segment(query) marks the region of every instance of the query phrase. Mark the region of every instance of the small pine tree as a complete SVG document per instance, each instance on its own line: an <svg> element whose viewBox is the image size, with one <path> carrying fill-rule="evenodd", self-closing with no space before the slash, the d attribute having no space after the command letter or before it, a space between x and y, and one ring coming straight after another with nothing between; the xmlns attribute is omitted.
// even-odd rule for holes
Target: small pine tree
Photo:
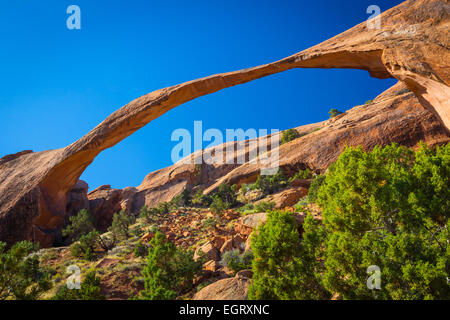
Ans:
<svg viewBox="0 0 450 320"><path fill-rule="evenodd" d="M223 201L219 196L215 195L213 198L212 205L211 203L210 209L212 213L220 215L221 214L227 209L229 209L229 204Z"/></svg>
<svg viewBox="0 0 450 320"><path fill-rule="evenodd" d="M203 194L203 190L199 189L194 196L191 201L192 204L196 206L205 207L207 207L211 205L212 199L210 196L206 195Z"/></svg>
<svg viewBox="0 0 450 320"><path fill-rule="evenodd" d="M300 137L301 136L297 130L295 129L289 129L284 131L283 131L281 139L281 144L284 144Z"/></svg>
<svg viewBox="0 0 450 320"><path fill-rule="evenodd" d="M316 202L317 198L317 194L320 187L325 179L325 175L317 175L311 183L310 187L308 190L308 199L307 199L309 203L312 203Z"/></svg>
<svg viewBox="0 0 450 320"><path fill-rule="evenodd" d="M79 238L78 242L73 243L71 246L71 252L72 256L77 257L84 257L84 259L89 261L94 260L95 256L94 252L99 240L100 234L96 231L92 231L87 234L83 235Z"/></svg>
<svg viewBox="0 0 450 320"><path fill-rule="evenodd" d="M294 261L300 255L300 238L297 229L297 224L292 213L280 211L274 211L268 214L267 222L259 227L251 236L251 246L254 257L252 266L253 272L253 281L249 288L249 299L261 300L288 299L295 298L298 287L295 279L297 271Z"/></svg>
<svg viewBox="0 0 450 320"><path fill-rule="evenodd" d="M330 116L330 118L336 117L336 116L341 114L344 113L334 108L332 108L332 110L331 108L329 112L328 112Z"/></svg>
<svg viewBox="0 0 450 320"><path fill-rule="evenodd" d="M288 185L288 180L281 169L276 174L272 175L259 175L256 182L250 187L253 189L258 189L262 191L266 195L271 194L280 190L284 188Z"/></svg>
<svg viewBox="0 0 450 320"><path fill-rule="evenodd" d="M6 242L0 242L0 301L8 299L29 300L36 300L52 287L49 273L40 267L39 262L39 257L32 253L37 250L37 246L27 241L23 241L15 243L8 251Z"/></svg>
<svg viewBox="0 0 450 320"><path fill-rule="evenodd" d="M143 245L141 241L138 241L138 242L134 250L134 255L137 257L146 257L148 253L148 248L144 245Z"/></svg>
<svg viewBox="0 0 450 320"><path fill-rule="evenodd" d="M321 263L316 258L316 251L320 249L320 230L315 230L314 234L303 240L303 246L301 244L296 221L292 212L274 211L268 214L267 222L259 227L251 236L251 245L254 256L252 265L253 273L253 281L249 289L249 299L259 300L264 299L286 299L290 300L305 299L324 299L330 297L320 282ZM306 222L307 226L311 225L316 226L311 216Z"/></svg>
<svg viewBox="0 0 450 320"><path fill-rule="evenodd" d="M145 285L145 290L140 292L140 299L157 300L169 300L174 299L182 290L191 288L193 277L200 272L202 267L201 262L194 262L192 251L178 250L174 244L166 240L166 237L160 232L156 232L155 236L151 241L149 251L147 258L147 264L144 268L143 273Z"/></svg>
<svg viewBox="0 0 450 320"><path fill-rule="evenodd" d="M63 236L69 237L75 240L79 239L82 236L87 234L95 229L95 224L96 224L94 215L89 211L83 208L77 215L69 218L70 224L64 229L62 231Z"/></svg>
<svg viewBox="0 0 450 320"><path fill-rule="evenodd" d="M122 210L118 213L114 213L112 224L109 230L115 237L119 239L122 238L126 239L130 236L129 231L129 227L135 222L135 218L132 216L127 214L125 211Z"/></svg>
<svg viewBox="0 0 450 320"><path fill-rule="evenodd" d="M247 269L251 269L252 263L253 255L251 251L246 251L241 254L239 249L234 249L224 253L222 257L221 264L229 269L235 273L239 271Z"/></svg>
<svg viewBox="0 0 450 320"><path fill-rule="evenodd" d="M66 285L60 287L56 293L52 298L52 300L104 300L105 298L101 291L100 283L100 279L96 275L96 271L91 271L86 274L85 278L81 284L79 289L68 289Z"/></svg>

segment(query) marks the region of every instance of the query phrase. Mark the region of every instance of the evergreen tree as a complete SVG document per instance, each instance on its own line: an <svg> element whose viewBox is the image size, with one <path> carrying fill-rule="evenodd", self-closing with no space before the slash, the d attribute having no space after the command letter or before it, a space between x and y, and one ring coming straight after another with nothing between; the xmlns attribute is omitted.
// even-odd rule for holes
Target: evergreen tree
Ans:
<svg viewBox="0 0 450 320"><path fill-rule="evenodd" d="M0 300L12 299L25 300L32 300L39 299L40 296L51 288L50 275L43 269L39 266L39 257L32 253L38 249L32 242L25 241L15 243L8 251L6 243L0 241Z"/></svg>

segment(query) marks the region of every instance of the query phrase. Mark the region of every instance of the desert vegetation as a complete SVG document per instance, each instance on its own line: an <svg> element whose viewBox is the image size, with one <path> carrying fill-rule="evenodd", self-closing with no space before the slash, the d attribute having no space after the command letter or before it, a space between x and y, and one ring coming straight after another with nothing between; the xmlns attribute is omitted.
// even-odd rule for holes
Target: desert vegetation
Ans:
<svg viewBox="0 0 450 320"><path fill-rule="evenodd" d="M126 299L188 299L218 280L214 275L205 276L211 266L226 271L229 278L244 270L253 274L248 291L248 299L448 299L450 295L447 282L449 267L448 240L450 236L448 227L450 160L450 145L430 149L423 144L417 151L393 144L382 148L377 146L371 151L348 147L328 169L326 173L317 174L306 167L289 177L281 170L273 176L258 176L255 182L240 187L221 184L215 193L207 195L201 190L186 190L169 202L161 203L153 208L142 207L137 217L124 211L114 213L111 226L103 233L97 231L95 217L86 209L71 217L62 234L71 242L69 249L41 249L28 242L20 242L8 249L3 242L0 247L0 299L98 300L107 298L105 290L124 274L127 284ZM310 181L307 194L292 207L279 210L274 202L265 200L275 193L290 189L292 183ZM241 219L262 213L267 214L267 220L250 234L245 244L236 234ZM70 290L65 285L64 270L70 264L82 265L84 271L80 290ZM207 246L217 232L228 234L237 239L222 249L199 249ZM367 287L368 270L378 270L381 283L380 290ZM169 217L174 217L169 227L178 230L179 235L167 232ZM188 245L176 245L184 242L182 234L191 239ZM256 192L258 197L250 201L244 197ZM180 223L179 219L190 222L194 227ZM211 260L214 250L218 256L217 261Z"/></svg>
<svg viewBox="0 0 450 320"><path fill-rule="evenodd" d="M347 148L340 156L338 161L330 167L315 195L311 196L323 210L322 222L316 221L309 214L303 225L303 233L300 237L291 212L270 212L267 223L259 228L252 240L254 275L249 297L255 299L320 299L332 296L344 299L448 299L450 295L447 279L450 266L448 248L449 230L448 226L450 151L449 145L432 150L423 145L417 152L395 145L383 148L377 147L371 152L365 152L360 148ZM367 287L367 272L372 265L379 269L383 284L377 291Z"/></svg>

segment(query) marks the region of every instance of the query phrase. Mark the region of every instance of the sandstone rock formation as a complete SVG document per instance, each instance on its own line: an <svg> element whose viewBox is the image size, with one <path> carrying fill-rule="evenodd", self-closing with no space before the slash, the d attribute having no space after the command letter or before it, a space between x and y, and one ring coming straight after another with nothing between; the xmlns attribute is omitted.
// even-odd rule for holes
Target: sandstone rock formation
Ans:
<svg viewBox="0 0 450 320"><path fill-rule="evenodd" d="M253 231L255 229L261 224L264 224L267 220L267 213L256 213L254 214L250 214L245 216L238 219L235 225L235 231L240 234L247 236L249 236Z"/></svg>
<svg viewBox="0 0 450 320"><path fill-rule="evenodd" d="M89 204L89 209L91 213L95 216L97 229L101 231L106 231L111 224L112 223L113 215L121 210L122 208L121 204L122 200L122 190L118 189L112 189L110 185L103 185L92 191L88 194Z"/></svg>
<svg viewBox="0 0 450 320"><path fill-rule="evenodd" d="M89 201L87 193L88 193L88 185L85 181L79 180L72 189L69 193L67 202L66 211L66 215L68 219L71 216L76 215L80 210L85 209L89 209Z"/></svg>
<svg viewBox="0 0 450 320"><path fill-rule="evenodd" d="M220 259L220 255L219 251L214 245L212 242L208 242L203 245L204 246L199 247L196 251L194 255L194 260L198 260L201 256L203 253L209 262L211 260L214 261L219 261Z"/></svg>
<svg viewBox="0 0 450 320"><path fill-rule="evenodd" d="M283 209L287 207L292 207L302 198L308 194L308 189L303 187L299 187L295 188L290 188L276 193L268 196L261 201L269 202L273 202L275 205L274 209ZM258 200L255 204L260 202Z"/></svg>
<svg viewBox="0 0 450 320"><path fill-rule="evenodd" d="M250 279L245 277L242 274L238 277L230 278L223 279L215 282L209 285L198 292L193 298L193 300L247 300L248 296L248 287L250 283Z"/></svg>
<svg viewBox="0 0 450 320"><path fill-rule="evenodd" d="M334 159L345 144L362 144L366 148L395 141L414 146L419 139L432 144L447 141L450 126L449 51L449 4L447 0L409 0L381 14L381 29L368 29L366 21L325 42L276 62L233 72L219 74L158 90L136 99L115 112L85 136L65 148L1 158L0 164L0 240L10 244L19 240L28 239L38 242L43 246L50 246L59 232L66 218L67 197L82 173L100 152L114 145L162 114L179 105L196 98L222 89L295 68L353 68L366 70L373 76L379 78L395 77L415 93L379 101L371 106L363 106L353 112L323 124L326 128L311 133L307 140L298 139L279 148L284 151L281 165L288 168L290 163L303 164L323 170ZM159 200L184 188L191 177L188 170L161 169L170 175L167 181L156 175L150 184ZM218 183L250 180L254 178L256 169L243 165L232 170L210 187L209 191L214 190ZM146 201L150 195L135 198Z"/></svg>

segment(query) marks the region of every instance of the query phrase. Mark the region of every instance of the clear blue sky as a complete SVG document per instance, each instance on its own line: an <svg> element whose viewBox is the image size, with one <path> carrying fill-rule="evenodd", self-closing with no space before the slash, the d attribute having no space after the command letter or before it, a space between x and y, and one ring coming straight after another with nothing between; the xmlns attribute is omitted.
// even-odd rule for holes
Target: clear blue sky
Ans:
<svg viewBox="0 0 450 320"><path fill-rule="evenodd" d="M380 5L382 12L402 2L398 0L307 1L265 0L185 0L179 1L155 0L141 1L47 0L33 1L16 0L0 2L0 156L28 149L39 151L64 147L83 136L111 113L131 100L156 89L221 72L226 72L270 62L293 54L325 40L367 19L366 8L372 4ZM118 188L139 185L147 173L171 165L171 150L176 143L170 140L172 131L177 128L193 129L193 120L203 120L204 129L217 128L225 132L225 128L275 128L281 130L327 119L330 107L345 110L371 99L396 82L371 78L367 72L358 70L329 70L297 69L218 92L192 101L169 112L114 147L103 152L81 177L93 188L106 183ZM76 3L81 9L81 30L68 30L66 26L66 7Z"/></svg>

